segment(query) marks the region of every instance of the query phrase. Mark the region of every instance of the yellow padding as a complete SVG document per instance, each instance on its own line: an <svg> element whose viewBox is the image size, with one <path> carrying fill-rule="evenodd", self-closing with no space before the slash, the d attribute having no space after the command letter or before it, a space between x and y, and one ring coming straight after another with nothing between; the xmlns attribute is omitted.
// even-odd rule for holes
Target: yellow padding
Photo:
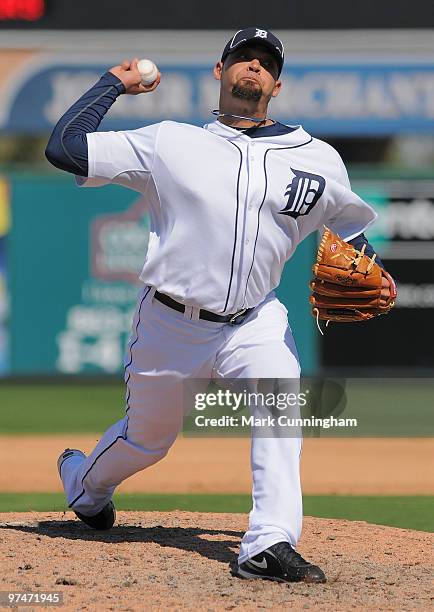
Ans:
<svg viewBox="0 0 434 612"><path fill-rule="evenodd" d="M10 214L10 201L9 186L8 182L4 177L0 177L0 236L3 236L7 234L10 228L11 219Z"/></svg>

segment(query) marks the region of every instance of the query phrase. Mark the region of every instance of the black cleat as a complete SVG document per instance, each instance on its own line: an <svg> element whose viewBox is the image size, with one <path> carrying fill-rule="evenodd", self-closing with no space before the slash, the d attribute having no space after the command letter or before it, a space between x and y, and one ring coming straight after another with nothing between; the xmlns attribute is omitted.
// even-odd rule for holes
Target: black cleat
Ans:
<svg viewBox="0 0 434 612"><path fill-rule="evenodd" d="M107 530L113 527L116 519L116 513L115 506L111 500L99 513L93 516L86 516L78 512L74 511L74 512L79 519L92 528L98 530Z"/></svg>
<svg viewBox="0 0 434 612"><path fill-rule="evenodd" d="M300 554L296 552L288 542L279 542L238 566L238 568L235 573L242 578L253 579L259 578L283 582L326 583L326 576L320 568L306 561Z"/></svg>
<svg viewBox="0 0 434 612"><path fill-rule="evenodd" d="M79 519L90 527L97 530L107 530L114 526L116 518L116 512L115 507L112 501L109 501L106 505L98 514L91 516L84 515L72 509L75 514ZM60 477L62 474L62 465L71 457L82 457L83 461L87 457L83 452L77 449L70 449L68 448L60 454L57 464Z"/></svg>

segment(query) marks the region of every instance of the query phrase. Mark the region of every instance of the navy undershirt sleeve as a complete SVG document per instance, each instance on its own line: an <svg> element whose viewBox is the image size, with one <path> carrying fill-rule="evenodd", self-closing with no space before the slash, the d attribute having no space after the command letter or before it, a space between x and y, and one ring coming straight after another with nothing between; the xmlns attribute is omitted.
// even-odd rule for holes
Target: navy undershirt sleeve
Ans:
<svg viewBox="0 0 434 612"><path fill-rule="evenodd" d="M364 244L366 245L365 250L365 254L371 258L375 253L374 249L369 243L365 235L362 233L357 236L353 239L347 242L360 252L362 249ZM381 260L377 255L375 260L384 270L384 266Z"/></svg>
<svg viewBox="0 0 434 612"><path fill-rule="evenodd" d="M80 176L88 177L88 151L86 134L96 131L104 116L116 100L119 95L125 93L125 88L121 81L113 73L108 72L103 75L99 81L68 109L58 122L53 131L46 148L45 154L49 162L58 168Z"/></svg>

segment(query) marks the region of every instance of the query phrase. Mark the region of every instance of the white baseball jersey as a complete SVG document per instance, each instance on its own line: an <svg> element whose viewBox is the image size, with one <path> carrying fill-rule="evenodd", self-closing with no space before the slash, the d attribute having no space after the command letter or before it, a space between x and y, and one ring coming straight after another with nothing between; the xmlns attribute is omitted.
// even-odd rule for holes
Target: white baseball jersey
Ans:
<svg viewBox="0 0 434 612"><path fill-rule="evenodd" d="M87 179L78 177L79 184L94 187L114 182L131 188L145 195L150 217L150 237L141 278L143 282L187 305L203 308L223 315L258 305L279 283L284 265L304 238L325 224L347 241L362 232L377 218L372 208L351 191L343 162L335 150L325 143L312 137L299 126L288 134L251 138L242 132L216 121L202 128L169 120L133 131L87 133L89 170Z"/></svg>

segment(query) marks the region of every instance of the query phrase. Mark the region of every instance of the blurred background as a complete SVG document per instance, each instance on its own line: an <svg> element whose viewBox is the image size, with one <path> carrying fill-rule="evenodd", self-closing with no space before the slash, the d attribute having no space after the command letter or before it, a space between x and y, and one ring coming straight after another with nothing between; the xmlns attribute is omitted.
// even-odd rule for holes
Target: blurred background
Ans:
<svg viewBox="0 0 434 612"><path fill-rule="evenodd" d="M399 298L393 313L367 324L330 325L324 337L318 333L308 305L308 286L318 238L310 235L286 267L279 295L288 308L305 375L427 377L433 374L434 254L434 4L428 0L382 0L372 3L282 1L214 4L192 0L175 3L163 0L153 5L135 0L95 2L59 0L0 0L0 375L5 378L0 390L0 414L3 432L98 431L123 409L120 375L148 234L148 221L137 193L113 186L97 189L77 190L72 177L52 168L44 158L44 148L53 126L65 110L109 68L126 57L152 58L162 73L162 84L152 96L121 96L99 129L129 129L169 119L201 125L214 119L210 112L218 103L218 87L210 71L233 32L250 25L272 29L284 42L286 53L282 93L271 105L271 116L287 124L297 124L336 147L347 165L353 189L379 212L379 221L367 235L398 284ZM65 401L51 384L39 397L28 383L55 382L69 376L74 395ZM116 381L109 399L106 386L99 397L95 386L81 387L97 377L105 384ZM92 414L96 422L81 429L76 422ZM336 491L332 483L327 491L313 487L311 493ZM101 420L96 419L98 400L101 405ZM364 492L383 490L381 482L376 489L364 488ZM339 491L354 493L350 486ZM399 485L388 492L401 492Z"/></svg>
<svg viewBox="0 0 434 612"><path fill-rule="evenodd" d="M306 130L337 147L348 167L353 189L377 209L381 219L368 235L399 285L399 300L392 316L364 325L331 325L323 339L317 332L307 306L308 280L318 237L311 235L287 267L279 293L289 310L305 373L336 372L347 374L427 373L434 366L432 320L434 300L432 265L434 251L434 32L427 27L434 21L434 5L428 1L375 3L349 9L343 1L335 0L313 9L310 3L273 1L264 13L259 2L242 3L211 10L209 4L188 0L177 7L164 0L149 13L144 2L128 2L128 9L120 13L118 2L71 3L64 0L0 0L0 372L6 375L113 374L121 371L123 349L128 331L137 288L136 281L146 247L148 221L135 193L110 186L99 190L77 190L73 178L53 169L42 155L50 132L62 112L109 68L126 57L151 57L163 73L162 84L154 95L119 98L100 129L130 129L169 118L201 125L213 119L209 111L217 106L218 86L210 72L226 41L237 28L249 25L254 14L264 27L274 29L286 46L282 93L271 105L272 116L288 124L303 124ZM372 350L380 344L388 350Z"/></svg>

